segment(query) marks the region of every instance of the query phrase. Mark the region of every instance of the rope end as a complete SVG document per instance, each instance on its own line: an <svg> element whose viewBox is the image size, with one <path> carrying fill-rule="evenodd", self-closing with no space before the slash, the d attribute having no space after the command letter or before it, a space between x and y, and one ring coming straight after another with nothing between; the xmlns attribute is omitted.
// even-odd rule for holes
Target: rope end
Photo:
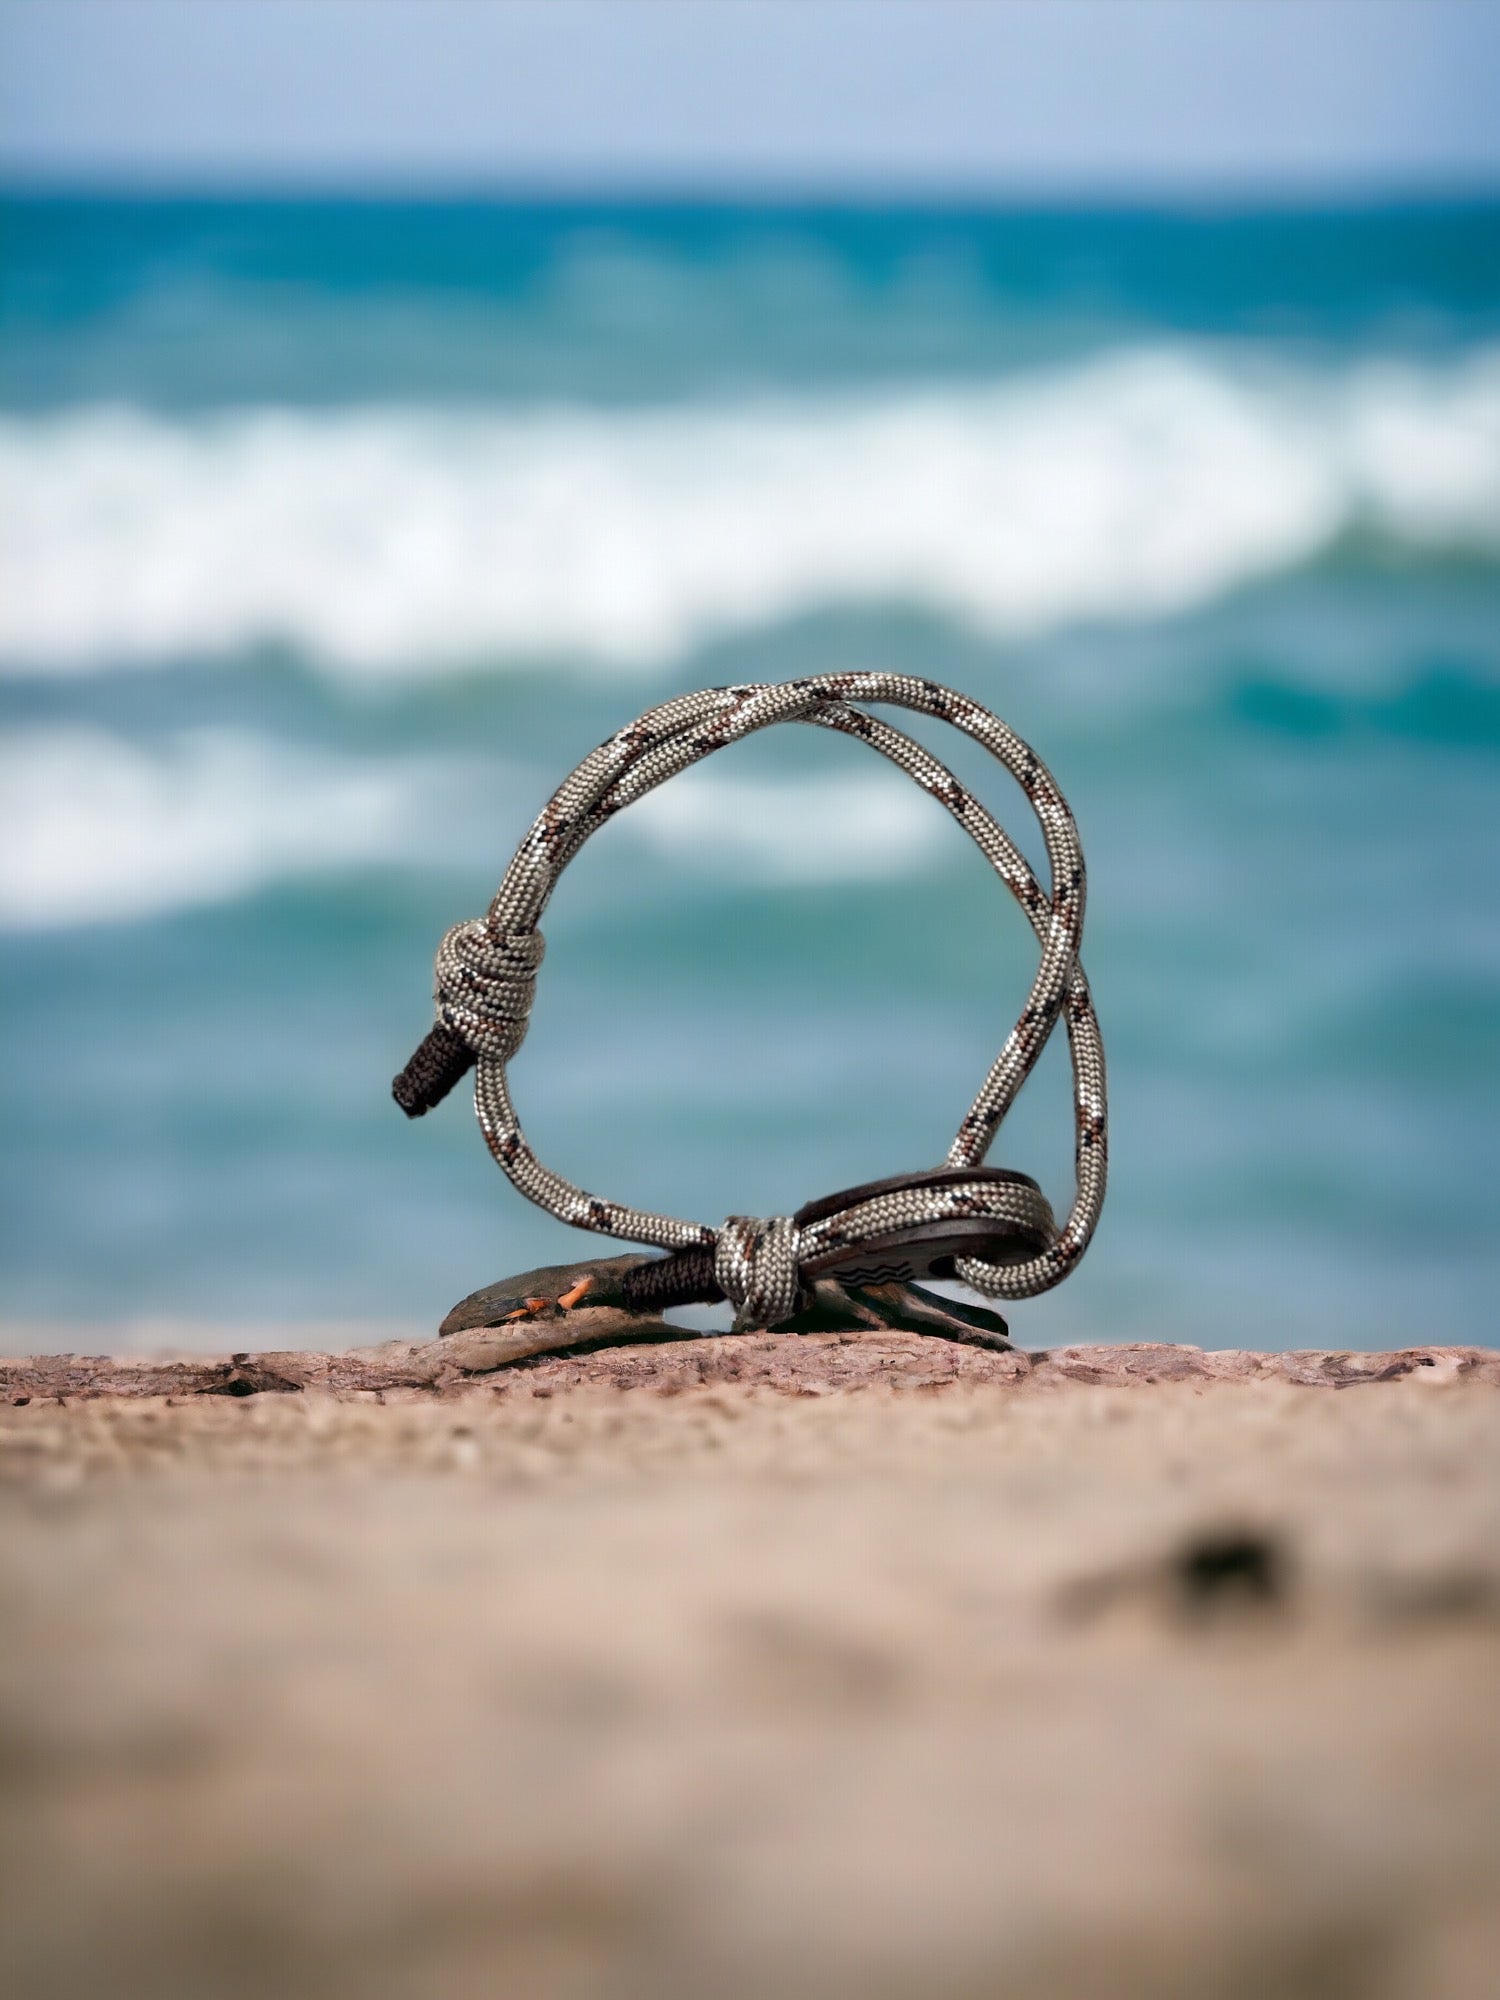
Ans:
<svg viewBox="0 0 1500 2000"><path fill-rule="evenodd" d="M409 1119L420 1117L440 1103L475 1063L476 1057L467 1040L440 1021L430 1031L401 1072L392 1080L392 1096Z"/></svg>

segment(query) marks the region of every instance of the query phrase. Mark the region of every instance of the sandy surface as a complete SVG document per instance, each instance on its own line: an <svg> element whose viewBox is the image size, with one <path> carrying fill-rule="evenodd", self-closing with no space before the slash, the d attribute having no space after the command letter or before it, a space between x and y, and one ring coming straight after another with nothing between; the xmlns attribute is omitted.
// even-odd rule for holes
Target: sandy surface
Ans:
<svg viewBox="0 0 1500 2000"><path fill-rule="evenodd" d="M704 1380L703 1343L625 1388L619 1353L535 1364L437 1395L231 1394L0 1403L0 1867L6 1987L19 1995L678 1996L1326 1996L1488 1996L1500 1957L1500 1371L1442 1357L1339 1390L1283 1368L1159 1379L1029 1368L945 1373L919 1342L870 1387L836 1386L836 1344L795 1343L802 1381Z"/></svg>

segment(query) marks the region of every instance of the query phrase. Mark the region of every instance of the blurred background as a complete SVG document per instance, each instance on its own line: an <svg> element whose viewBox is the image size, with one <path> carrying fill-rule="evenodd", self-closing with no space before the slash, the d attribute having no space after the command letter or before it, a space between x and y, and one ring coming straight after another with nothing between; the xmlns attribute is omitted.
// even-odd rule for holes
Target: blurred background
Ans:
<svg viewBox="0 0 1500 2000"><path fill-rule="evenodd" d="M606 1251L526 1206L491 1165L462 1097L409 1127L387 1088L430 1020L431 951L448 923L481 910L533 813L592 744L673 690L875 664L969 690L1033 742L1075 806L1091 866L1087 959L1112 1060L1113 1188L1091 1256L1063 1290L1013 1313L1019 1338L1361 1346L1493 1339L1498 1260L1489 1176L1500 1091L1500 9L1482 4L975 3L214 4L0 0L0 1175L0 1306L7 1348L220 1337L225 1326L321 1321L429 1324L468 1289L552 1257ZM715 1222L940 1159L1034 972L1031 934L943 813L854 744L782 729L695 770L591 844L556 897L533 1031L511 1074L527 1130L544 1159L595 1191ZM991 1154L1070 1200L1071 1123L1064 1050L1050 1050ZM939 730L917 728L1037 854L1020 795Z"/></svg>

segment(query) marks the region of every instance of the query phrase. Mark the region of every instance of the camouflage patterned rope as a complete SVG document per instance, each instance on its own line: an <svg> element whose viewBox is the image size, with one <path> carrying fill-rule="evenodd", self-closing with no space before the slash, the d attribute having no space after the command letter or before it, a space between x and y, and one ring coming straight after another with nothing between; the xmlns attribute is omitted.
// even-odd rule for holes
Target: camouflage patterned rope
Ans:
<svg viewBox="0 0 1500 2000"><path fill-rule="evenodd" d="M795 1314L813 1276L955 1275L993 1298L1020 1299L1044 1292L1065 1277L1084 1253L1102 1210L1107 1180L1106 1078L1102 1040L1079 956L1085 904L1084 860L1072 814L1051 776L1025 743L981 704L931 681L867 671L706 690L670 699L605 741L565 781L523 838L485 918L455 925L438 946L435 981L436 1025L392 1088L411 1117L432 1108L474 1064L476 1114L491 1153L520 1193L567 1223L673 1252L653 1273L657 1303L720 1292L736 1306L736 1325L775 1326ZM730 1217L719 1229L598 1199L549 1170L531 1152L510 1099L506 1067L524 1039L543 950L538 924L566 864L607 820L692 764L760 729L789 720L810 723L861 738L937 799L974 841L1027 916L1040 943L1040 961L1026 1005L959 1126L944 1167L815 1202L794 1217ZM1069 1215L1059 1230L1045 1197L1027 1177L983 1167L995 1134L1061 1016L1069 1040L1074 1091L1076 1190ZM1048 893L995 819L924 746L861 708L860 701L902 707L947 721L994 754L1025 790L1042 831L1051 878Z"/></svg>

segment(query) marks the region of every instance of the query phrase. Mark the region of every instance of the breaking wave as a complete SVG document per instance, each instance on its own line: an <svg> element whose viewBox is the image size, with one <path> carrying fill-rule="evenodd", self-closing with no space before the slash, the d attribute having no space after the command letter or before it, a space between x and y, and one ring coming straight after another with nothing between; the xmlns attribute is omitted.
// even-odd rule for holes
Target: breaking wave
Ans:
<svg viewBox="0 0 1500 2000"><path fill-rule="evenodd" d="M1348 534L1369 533L1412 551L1500 552L1500 349L1427 364L1372 360L1328 370L1187 349L1140 349L987 387L640 410L356 407L333 413L255 410L187 420L104 407L0 420L0 668L22 672L202 658L276 645L361 675L564 658L639 665L674 659L713 639L827 608L916 606L994 636L1032 632L1074 620L1154 617L1190 608L1244 583L1311 562Z"/></svg>
<svg viewBox="0 0 1500 2000"><path fill-rule="evenodd" d="M186 731L146 746L98 729L66 727L15 731L0 741L0 924L15 930L134 919L237 898L274 882L409 855L420 841L424 807L441 796L442 772L415 759L406 769L308 751L241 731Z"/></svg>
<svg viewBox="0 0 1500 2000"><path fill-rule="evenodd" d="M100 729L71 727L17 729L0 739L0 929L27 930L137 920L239 899L272 886L367 868L452 866L451 800L466 793L490 796L517 788L516 775L493 761L457 756L364 757L316 751L249 730L186 730L148 743ZM946 829L941 811L907 782L887 772L764 779L690 773L632 808L610 833L685 874L703 869L759 882L837 881L898 876L924 864ZM541 777L526 777L523 789L539 808L549 787Z"/></svg>

